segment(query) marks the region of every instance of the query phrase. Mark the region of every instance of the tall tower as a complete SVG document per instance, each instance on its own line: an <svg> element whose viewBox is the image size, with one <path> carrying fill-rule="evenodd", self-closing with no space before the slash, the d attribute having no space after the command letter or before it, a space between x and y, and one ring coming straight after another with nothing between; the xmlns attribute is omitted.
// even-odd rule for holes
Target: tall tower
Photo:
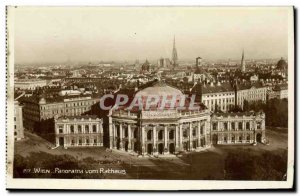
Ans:
<svg viewBox="0 0 300 196"><path fill-rule="evenodd" d="M246 71L246 68L244 56L244 49L242 53L241 66L241 71L244 72Z"/></svg>
<svg viewBox="0 0 300 196"><path fill-rule="evenodd" d="M174 67L177 66L177 61L178 59L177 52L175 44L175 35L174 38L173 45L172 58L172 62Z"/></svg>

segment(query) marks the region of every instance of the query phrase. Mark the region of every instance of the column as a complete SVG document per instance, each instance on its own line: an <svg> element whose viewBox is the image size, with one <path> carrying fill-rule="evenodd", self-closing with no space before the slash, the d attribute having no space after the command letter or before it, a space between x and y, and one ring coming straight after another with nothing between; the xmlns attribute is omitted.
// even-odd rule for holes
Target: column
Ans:
<svg viewBox="0 0 300 196"><path fill-rule="evenodd" d="M110 144L110 148L111 150L114 146L114 135L113 131L114 133L114 128L113 126L111 117L109 117L109 136ZM100 132L102 136L102 123L98 126L100 126ZM77 131L78 133L78 126L76 126Z"/></svg>
<svg viewBox="0 0 300 196"><path fill-rule="evenodd" d="M120 149L123 150L123 128L121 123L119 124L120 132Z"/></svg>
<svg viewBox="0 0 300 196"><path fill-rule="evenodd" d="M116 149L117 145L117 141L116 130L116 126L114 122L113 124L113 148Z"/></svg>
<svg viewBox="0 0 300 196"><path fill-rule="evenodd" d="M164 153L167 154L168 152L167 139L168 141L167 127L165 124L164 129Z"/></svg>
<svg viewBox="0 0 300 196"><path fill-rule="evenodd" d="M227 123L227 130L230 131L231 131L231 122L229 120Z"/></svg>
<svg viewBox="0 0 300 196"><path fill-rule="evenodd" d="M197 127L198 129L198 147L201 147L201 121L198 121Z"/></svg>
<svg viewBox="0 0 300 196"><path fill-rule="evenodd" d="M146 127L142 126L141 135L141 152L143 156L145 152L145 139L144 134L145 128Z"/></svg>
<svg viewBox="0 0 300 196"><path fill-rule="evenodd" d="M182 124L180 124L179 127L179 140L180 150L184 149L183 148L183 135Z"/></svg>
<svg viewBox="0 0 300 196"><path fill-rule="evenodd" d="M193 123L189 122L189 150L192 150L193 149L192 140L193 139L192 132L192 124Z"/></svg>
<svg viewBox="0 0 300 196"><path fill-rule="evenodd" d="M207 140L208 142L207 135L207 121L204 121L204 145L206 148L207 144Z"/></svg>
<svg viewBox="0 0 300 196"><path fill-rule="evenodd" d="M157 153L157 147L156 143L157 137L156 127L154 124L153 131L153 153Z"/></svg>
<svg viewBox="0 0 300 196"><path fill-rule="evenodd" d="M131 130L131 126L132 125L128 124L128 151L131 151L132 150L131 137L132 133Z"/></svg>
<svg viewBox="0 0 300 196"><path fill-rule="evenodd" d="M59 138L60 137L56 136L56 147L60 146L59 145Z"/></svg>
<svg viewBox="0 0 300 196"><path fill-rule="evenodd" d="M179 149L179 129L178 125L176 125L175 130L175 147L176 153Z"/></svg>

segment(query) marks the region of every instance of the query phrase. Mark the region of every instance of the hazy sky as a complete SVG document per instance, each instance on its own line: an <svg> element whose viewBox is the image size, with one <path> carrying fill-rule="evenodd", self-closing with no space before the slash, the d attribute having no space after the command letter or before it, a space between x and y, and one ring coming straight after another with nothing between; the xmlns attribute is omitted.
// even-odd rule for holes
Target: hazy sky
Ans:
<svg viewBox="0 0 300 196"><path fill-rule="evenodd" d="M15 55L16 63L29 62L42 62L49 61L54 62L65 61L69 58L72 62L81 61L115 60L115 61L126 60L133 61L138 58L143 62L146 58L152 60L162 57L171 57L173 41L173 36L176 35L176 45L179 59L193 59L197 56L207 59L240 59L244 47L246 59L257 58L278 58L287 56L288 20L288 13L286 8L204 8L195 7L183 8L176 7L150 8L125 7L121 8L79 7L60 8L50 7L37 8L27 7L19 7L15 10L14 19Z"/></svg>

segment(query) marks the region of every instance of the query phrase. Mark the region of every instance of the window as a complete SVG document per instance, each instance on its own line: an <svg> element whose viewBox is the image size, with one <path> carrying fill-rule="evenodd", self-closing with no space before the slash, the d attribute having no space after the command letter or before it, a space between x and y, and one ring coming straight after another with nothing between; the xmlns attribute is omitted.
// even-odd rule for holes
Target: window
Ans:
<svg viewBox="0 0 300 196"><path fill-rule="evenodd" d="M59 126L59 133L63 133L63 126Z"/></svg>
<svg viewBox="0 0 300 196"><path fill-rule="evenodd" d="M231 127L234 131L235 129L235 122L232 122L231 125Z"/></svg>
<svg viewBox="0 0 300 196"><path fill-rule="evenodd" d="M74 126L72 124L70 127L70 132L73 133L74 133Z"/></svg>
<svg viewBox="0 0 300 196"><path fill-rule="evenodd" d="M78 141L79 145L82 145L82 140L80 138Z"/></svg>
<svg viewBox="0 0 300 196"><path fill-rule="evenodd" d="M124 137L127 138L128 136L128 128L126 126L124 132Z"/></svg>
<svg viewBox="0 0 300 196"><path fill-rule="evenodd" d="M235 136L233 134L231 140L233 143L235 140Z"/></svg>
<svg viewBox="0 0 300 196"><path fill-rule="evenodd" d="M261 129L261 122L258 122L257 125L257 129Z"/></svg>
<svg viewBox="0 0 300 196"><path fill-rule="evenodd" d="M250 141L250 135L248 133L247 137L247 141Z"/></svg>
<svg viewBox="0 0 300 196"><path fill-rule="evenodd" d="M239 136L239 142L243 141L242 140L242 136Z"/></svg>
<svg viewBox="0 0 300 196"><path fill-rule="evenodd" d="M217 123L213 123L213 130L216 131L217 129Z"/></svg>
<svg viewBox="0 0 300 196"><path fill-rule="evenodd" d="M188 137L187 130L185 130L187 129L183 130L183 137Z"/></svg>
<svg viewBox="0 0 300 196"><path fill-rule="evenodd" d="M14 125L14 129L17 129L17 127L18 126Z"/></svg>
<svg viewBox="0 0 300 196"><path fill-rule="evenodd" d="M78 133L82 133L82 126L80 125L78 125Z"/></svg>
<svg viewBox="0 0 300 196"><path fill-rule="evenodd" d="M249 130L250 128L250 123L248 122L246 122L246 130Z"/></svg>
<svg viewBox="0 0 300 196"><path fill-rule="evenodd" d="M97 131L97 126L95 125L93 125L93 132L96 133Z"/></svg>
<svg viewBox="0 0 300 196"><path fill-rule="evenodd" d="M134 133L134 138L136 139L138 136L138 128L135 128Z"/></svg>
<svg viewBox="0 0 300 196"><path fill-rule="evenodd" d="M158 135L158 140L162 140L163 138L163 130L159 130Z"/></svg>
<svg viewBox="0 0 300 196"><path fill-rule="evenodd" d="M196 136L196 130L195 126L192 130L192 135L195 136Z"/></svg>
<svg viewBox="0 0 300 196"><path fill-rule="evenodd" d="M71 145L75 145L75 140L73 138L71 141Z"/></svg>
<svg viewBox="0 0 300 196"><path fill-rule="evenodd" d="M85 132L88 133L89 131L89 125L85 125Z"/></svg>
<svg viewBox="0 0 300 196"><path fill-rule="evenodd" d="M242 122L239 122L238 125L239 130L242 130L243 129L243 125Z"/></svg>
<svg viewBox="0 0 300 196"><path fill-rule="evenodd" d="M224 130L227 130L228 129L228 125L227 122L224 122L223 127L224 125Z"/></svg>
<svg viewBox="0 0 300 196"><path fill-rule="evenodd" d="M174 139L174 130L170 130L169 135L169 139L172 140Z"/></svg>
<svg viewBox="0 0 300 196"><path fill-rule="evenodd" d="M200 134L203 135L204 129L204 125L202 125L200 129Z"/></svg>
<svg viewBox="0 0 300 196"><path fill-rule="evenodd" d="M152 140L152 130L149 130L147 133L147 140Z"/></svg>

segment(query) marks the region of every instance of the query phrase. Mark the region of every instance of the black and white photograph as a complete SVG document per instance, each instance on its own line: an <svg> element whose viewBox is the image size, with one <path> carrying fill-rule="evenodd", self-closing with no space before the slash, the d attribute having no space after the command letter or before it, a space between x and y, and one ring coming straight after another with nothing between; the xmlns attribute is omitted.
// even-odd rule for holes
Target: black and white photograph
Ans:
<svg viewBox="0 0 300 196"><path fill-rule="evenodd" d="M279 7L224 7L176 6L112 7L90 6L7 6L7 127L7 188L68 189L118 189L118 182L123 190L138 190L150 183L148 189L156 190L207 189L289 188L293 187L294 171L294 11L293 6ZM122 183L138 183L126 188Z"/></svg>

